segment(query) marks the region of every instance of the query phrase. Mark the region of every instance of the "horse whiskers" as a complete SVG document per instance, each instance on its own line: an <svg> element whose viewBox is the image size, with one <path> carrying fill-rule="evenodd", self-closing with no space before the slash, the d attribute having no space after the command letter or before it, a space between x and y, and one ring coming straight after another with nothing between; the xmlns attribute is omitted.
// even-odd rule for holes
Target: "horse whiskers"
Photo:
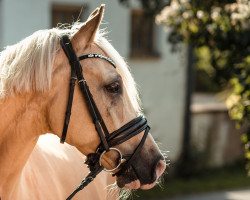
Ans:
<svg viewBox="0 0 250 200"><path fill-rule="evenodd" d="M115 181L114 183L109 185L104 188L107 190L108 190L108 195L109 197L117 194L118 191L119 193L119 189Z"/></svg>
<svg viewBox="0 0 250 200"><path fill-rule="evenodd" d="M158 179L156 184L162 189L163 189L164 179L165 175L168 174L167 170L165 170L165 171L159 179ZM166 158L168 158L168 155L169 151L162 151L161 149L161 153L162 155L164 160L163 160L167 167L169 167L170 163L170 160Z"/></svg>
<svg viewBox="0 0 250 200"><path fill-rule="evenodd" d="M119 195L119 199L121 200L132 199L133 197L133 190L127 189L121 189Z"/></svg>
<svg viewBox="0 0 250 200"><path fill-rule="evenodd" d="M162 155L164 160L163 160L168 167L170 163L170 160L167 160L169 151L164 151L162 150L160 151Z"/></svg>
<svg viewBox="0 0 250 200"><path fill-rule="evenodd" d="M155 141L157 145L160 149L159 150L162 155L164 159L164 161L168 166L170 162L170 160L167 160L169 151L161 150L161 147L162 143L157 141Z"/></svg>
<svg viewBox="0 0 250 200"><path fill-rule="evenodd" d="M121 200L125 200L133 196L132 195L133 190L127 189L121 189L118 187L116 182L114 182L114 183L107 186L104 188L108 190L108 195L109 197L117 194L117 191L119 191L119 198L117 199Z"/></svg>
<svg viewBox="0 0 250 200"><path fill-rule="evenodd" d="M164 176L162 176L157 180L156 185L159 186L162 190L163 188L164 180Z"/></svg>

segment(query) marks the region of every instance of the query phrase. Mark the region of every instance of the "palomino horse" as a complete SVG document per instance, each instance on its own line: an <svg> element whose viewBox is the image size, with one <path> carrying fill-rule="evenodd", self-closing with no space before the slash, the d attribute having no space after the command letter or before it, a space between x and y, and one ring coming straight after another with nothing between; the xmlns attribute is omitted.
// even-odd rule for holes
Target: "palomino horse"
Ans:
<svg viewBox="0 0 250 200"><path fill-rule="evenodd" d="M2 200L31 199L66 199L87 173L87 168L83 166L84 156L94 155L102 148L102 144L106 142L105 148L102 152L103 157L99 165L107 169L117 166L119 158L118 151L123 155L133 155L127 160L122 159L120 167L116 168L113 172L116 177L116 183L120 188L133 189L149 189L153 187L165 169L163 158L151 135L146 136L147 128L139 131L129 133L124 139L124 129L130 125L133 120L140 112L138 96L134 81L125 63L116 51L98 30L103 15L104 5L93 12L84 24L76 24L70 29L54 29L38 31L17 44L6 48L0 55L0 184L0 196ZM81 60L77 59L78 66L83 66L81 69L86 80L80 80L75 89L71 112L71 118L68 128L66 140L67 144L58 143L58 137L62 137L62 132L69 95L72 70L71 65L60 43L61 39L65 35L70 38L70 42L77 57L87 54L98 54L99 57ZM88 107L88 103L82 95L80 85L87 82L95 103L109 131L113 132L111 141L102 137L92 121L91 114ZM102 173L86 188L77 194L73 199L106 199L107 192L104 188L113 181L109 173ZM115 151L109 151L111 146L115 147ZM121 133L115 132L123 127ZM112 66L113 60L116 67ZM146 142L141 142L144 137ZM102 133L104 126L100 128Z"/></svg>

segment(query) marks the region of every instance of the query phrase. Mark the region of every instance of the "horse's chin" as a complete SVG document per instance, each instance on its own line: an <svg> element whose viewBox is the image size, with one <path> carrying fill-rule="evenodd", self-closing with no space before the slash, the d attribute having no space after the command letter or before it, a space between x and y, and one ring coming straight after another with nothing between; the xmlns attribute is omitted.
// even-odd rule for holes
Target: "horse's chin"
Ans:
<svg viewBox="0 0 250 200"><path fill-rule="evenodd" d="M155 182L151 184L141 185L140 181L139 180L135 180L128 184L124 184L126 185L121 189L140 189L138 188L145 190L146 190L153 188L156 184L156 180Z"/></svg>

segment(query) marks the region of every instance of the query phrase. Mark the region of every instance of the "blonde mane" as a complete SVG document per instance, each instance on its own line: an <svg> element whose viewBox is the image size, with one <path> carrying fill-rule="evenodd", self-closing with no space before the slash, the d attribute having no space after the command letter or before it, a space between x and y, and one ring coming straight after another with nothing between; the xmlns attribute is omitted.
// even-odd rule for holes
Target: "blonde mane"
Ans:
<svg viewBox="0 0 250 200"><path fill-rule="evenodd" d="M83 24L77 23L70 28L55 28L47 30L40 30L16 44L11 46L7 46L5 50L0 53L0 100L17 93L28 92L32 91L35 92L43 92L51 88L52 71L53 65L57 50L59 49L59 40L62 35L67 34L72 37ZM109 54L108 56L115 61L118 71L122 77L132 103L135 109L140 113L140 103L138 94L134 80L124 60L119 54L105 38L101 32L96 35L95 41L105 52Z"/></svg>

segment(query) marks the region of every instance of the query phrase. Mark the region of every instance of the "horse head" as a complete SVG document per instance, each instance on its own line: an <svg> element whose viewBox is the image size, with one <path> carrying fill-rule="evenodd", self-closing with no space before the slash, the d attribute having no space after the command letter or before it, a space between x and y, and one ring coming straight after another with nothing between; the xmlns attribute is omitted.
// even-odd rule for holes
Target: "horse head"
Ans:
<svg viewBox="0 0 250 200"><path fill-rule="evenodd" d="M84 55L94 54L103 55L112 59L117 67L112 66L112 63L108 62L103 59L95 58L80 60L81 69L95 103L107 127L109 133L114 132L138 116L140 112L138 94L136 90L134 81L124 61L116 51L103 36L99 33L99 26L103 17L104 5L96 9L89 17L87 21L76 28L74 33L69 36L74 51L77 57ZM112 172L117 175L117 185L121 188L136 189L140 188L145 189L149 189L153 187L165 169L164 159L152 137L150 134L145 138L145 142L128 167L124 171L119 167ZM62 47L58 43L58 50L55 57L52 75L52 86L49 92L47 105L48 121L49 126L52 132L61 137L64 122L65 112L67 106L69 93L69 83L71 79L71 68L70 63ZM67 132L66 142L76 147L82 153L87 156L95 153L101 141L95 127L85 98L83 97L80 86L76 84L71 112L71 117ZM113 147L120 150L112 150L102 155L100 163L107 169L111 169L116 168L121 155L130 155L135 152L145 133L145 128L137 134L123 142L114 145Z"/></svg>

